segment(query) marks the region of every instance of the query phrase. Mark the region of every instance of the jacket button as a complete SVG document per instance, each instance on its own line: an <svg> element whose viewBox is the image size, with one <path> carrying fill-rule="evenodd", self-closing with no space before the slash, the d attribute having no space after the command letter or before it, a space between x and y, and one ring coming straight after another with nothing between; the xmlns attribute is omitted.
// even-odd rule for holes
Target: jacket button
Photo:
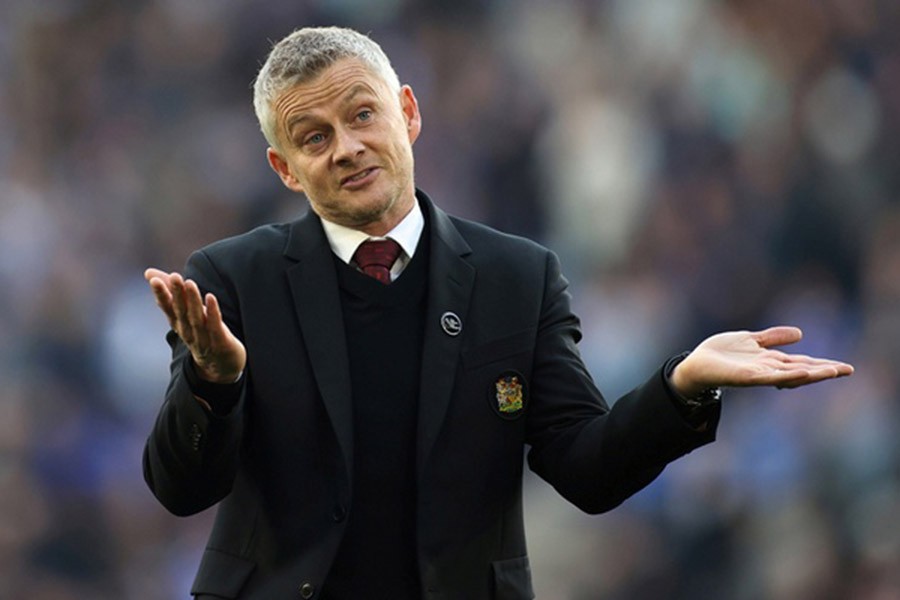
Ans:
<svg viewBox="0 0 900 600"><path fill-rule="evenodd" d="M200 443L202 439L203 435L200 428L198 424L194 423L191 428L190 439L193 451L200 451Z"/></svg>
<svg viewBox="0 0 900 600"><path fill-rule="evenodd" d="M308 582L306 582L301 585L300 590L300 595L304 600L308 600L313 597L315 593L315 589L314 585Z"/></svg>
<svg viewBox="0 0 900 600"><path fill-rule="evenodd" d="M335 505L332 513L332 517L335 522L341 522L345 519L346 515L346 510L343 504L339 503Z"/></svg>

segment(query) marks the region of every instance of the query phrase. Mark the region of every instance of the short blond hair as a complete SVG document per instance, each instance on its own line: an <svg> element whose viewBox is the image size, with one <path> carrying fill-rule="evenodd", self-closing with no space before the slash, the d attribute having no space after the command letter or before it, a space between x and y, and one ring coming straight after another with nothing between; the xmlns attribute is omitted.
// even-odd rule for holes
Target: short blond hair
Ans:
<svg viewBox="0 0 900 600"><path fill-rule="evenodd" d="M296 30L275 44L260 70L254 83L254 108L262 132L270 146L278 148L277 128L272 107L278 97L293 86L311 80L337 61L348 58L358 59L368 66L392 88L399 92L401 86L397 75L388 58L379 45L367 36L352 29L335 27L310 27Z"/></svg>

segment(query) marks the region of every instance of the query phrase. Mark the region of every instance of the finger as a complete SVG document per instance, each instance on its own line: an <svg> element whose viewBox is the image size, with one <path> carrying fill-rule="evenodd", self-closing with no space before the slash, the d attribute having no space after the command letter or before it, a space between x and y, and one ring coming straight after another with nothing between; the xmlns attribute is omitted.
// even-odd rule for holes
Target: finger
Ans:
<svg viewBox="0 0 900 600"><path fill-rule="evenodd" d="M847 376L853 374L853 367L847 363L834 363L814 368L810 370L810 378L815 381Z"/></svg>
<svg viewBox="0 0 900 600"><path fill-rule="evenodd" d="M834 364L821 366L808 369L803 372L803 377L799 376L788 380L777 386L787 388L794 388L823 381L847 376L852 374L854 369L850 364L835 362Z"/></svg>
<svg viewBox="0 0 900 600"><path fill-rule="evenodd" d="M191 280L186 280L184 284L185 300L185 306L188 322L192 330L192 337L194 341L194 349L201 356L205 356L209 350L209 338L207 330L205 310L199 289L196 283Z"/></svg>
<svg viewBox="0 0 900 600"><path fill-rule="evenodd" d="M155 268L147 268L143 275L146 281L150 282L152 279L157 278L167 283L169 279L169 273Z"/></svg>
<svg viewBox="0 0 900 600"><path fill-rule="evenodd" d="M837 370L839 375L847 375L852 374L854 369L852 365L841 361L805 356L790 355L785 358L784 363L790 365L797 366L801 366L812 369L817 368L833 368Z"/></svg>
<svg viewBox="0 0 900 600"><path fill-rule="evenodd" d="M774 366L775 362L786 368L796 368L801 367L809 369L820 367L832 367L837 369L840 376L849 375L853 373L854 367L848 363L831 359L815 357L801 354L788 354L778 351L770 350L762 359L763 364Z"/></svg>
<svg viewBox="0 0 900 600"><path fill-rule="evenodd" d="M211 293L207 293L205 296L205 304L207 317L208 329L213 332L222 326L222 317L221 310L216 297Z"/></svg>
<svg viewBox="0 0 900 600"><path fill-rule="evenodd" d="M210 338L210 344L220 347L227 345L227 336L226 334L227 328L224 323L220 306L216 297L211 293L207 293L205 297L207 318L207 328Z"/></svg>
<svg viewBox="0 0 900 600"><path fill-rule="evenodd" d="M837 376L832 372L830 373L820 373L818 374L808 373L803 377L798 377L778 384L777 387L781 389L792 389L831 379L835 379Z"/></svg>
<svg viewBox="0 0 900 600"><path fill-rule="evenodd" d="M165 315L171 327L174 329L175 317L172 302L172 296L168 287L159 278L154 278L150 280L150 287L156 304Z"/></svg>
<svg viewBox="0 0 900 600"><path fill-rule="evenodd" d="M795 354L779 353L782 361L786 363L797 364L807 364L811 365L820 364L825 364L833 362L829 359L818 358L802 354Z"/></svg>
<svg viewBox="0 0 900 600"><path fill-rule="evenodd" d="M158 278L152 278L149 282L151 290L158 304L165 305L170 305L172 300L172 296L168 286L163 281Z"/></svg>
<svg viewBox="0 0 900 600"><path fill-rule="evenodd" d="M171 321L173 317L172 308L172 298L169 274L154 268L148 268L144 273L144 277L148 282L157 304Z"/></svg>
<svg viewBox="0 0 900 600"><path fill-rule="evenodd" d="M802 332L798 327L784 326L776 326L764 330L750 333L751 335L760 346L766 348L783 345L797 343L802 337Z"/></svg>
<svg viewBox="0 0 900 600"><path fill-rule="evenodd" d="M855 367L851 364L847 363L840 363L837 365L838 371L838 377L843 377L852 375L855 371Z"/></svg>
<svg viewBox="0 0 900 600"><path fill-rule="evenodd" d="M770 350L765 352L757 357L755 361L758 365L769 368L774 371L796 371L807 370L819 366L825 366L834 364L833 361L814 359L800 355L790 355L777 351Z"/></svg>
<svg viewBox="0 0 900 600"><path fill-rule="evenodd" d="M170 277L170 286L172 297L172 311L175 319L174 330L188 346L192 345L194 341L193 334L187 314L184 284L184 281L179 274L173 273Z"/></svg>

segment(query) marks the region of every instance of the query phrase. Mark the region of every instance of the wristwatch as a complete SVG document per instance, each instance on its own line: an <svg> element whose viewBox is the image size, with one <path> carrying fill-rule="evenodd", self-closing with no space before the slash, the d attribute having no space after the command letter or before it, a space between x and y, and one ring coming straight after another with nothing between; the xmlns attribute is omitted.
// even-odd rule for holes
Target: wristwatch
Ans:
<svg viewBox="0 0 900 600"><path fill-rule="evenodd" d="M703 407L721 400L723 394L721 387L712 387L704 389L698 394L691 397L686 397L676 392L680 400L691 409Z"/></svg>

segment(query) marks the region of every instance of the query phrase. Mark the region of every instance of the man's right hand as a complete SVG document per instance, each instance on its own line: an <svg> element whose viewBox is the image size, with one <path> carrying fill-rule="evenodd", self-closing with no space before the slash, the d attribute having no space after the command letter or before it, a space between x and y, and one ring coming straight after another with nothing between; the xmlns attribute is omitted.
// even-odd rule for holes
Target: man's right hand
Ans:
<svg viewBox="0 0 900 600"><path fill-rule="evenodd" d="M208 381L216 383L233 383L241 376L246 364L246 348L233 334L224 322L217 299L210 292L203 298L196 283L190 279L186 280L177 272L168 273L154 268L148 268L143 275L149 283L157 304L166 316L173 331L177 334L190 350L199 376Z"/></svg>

